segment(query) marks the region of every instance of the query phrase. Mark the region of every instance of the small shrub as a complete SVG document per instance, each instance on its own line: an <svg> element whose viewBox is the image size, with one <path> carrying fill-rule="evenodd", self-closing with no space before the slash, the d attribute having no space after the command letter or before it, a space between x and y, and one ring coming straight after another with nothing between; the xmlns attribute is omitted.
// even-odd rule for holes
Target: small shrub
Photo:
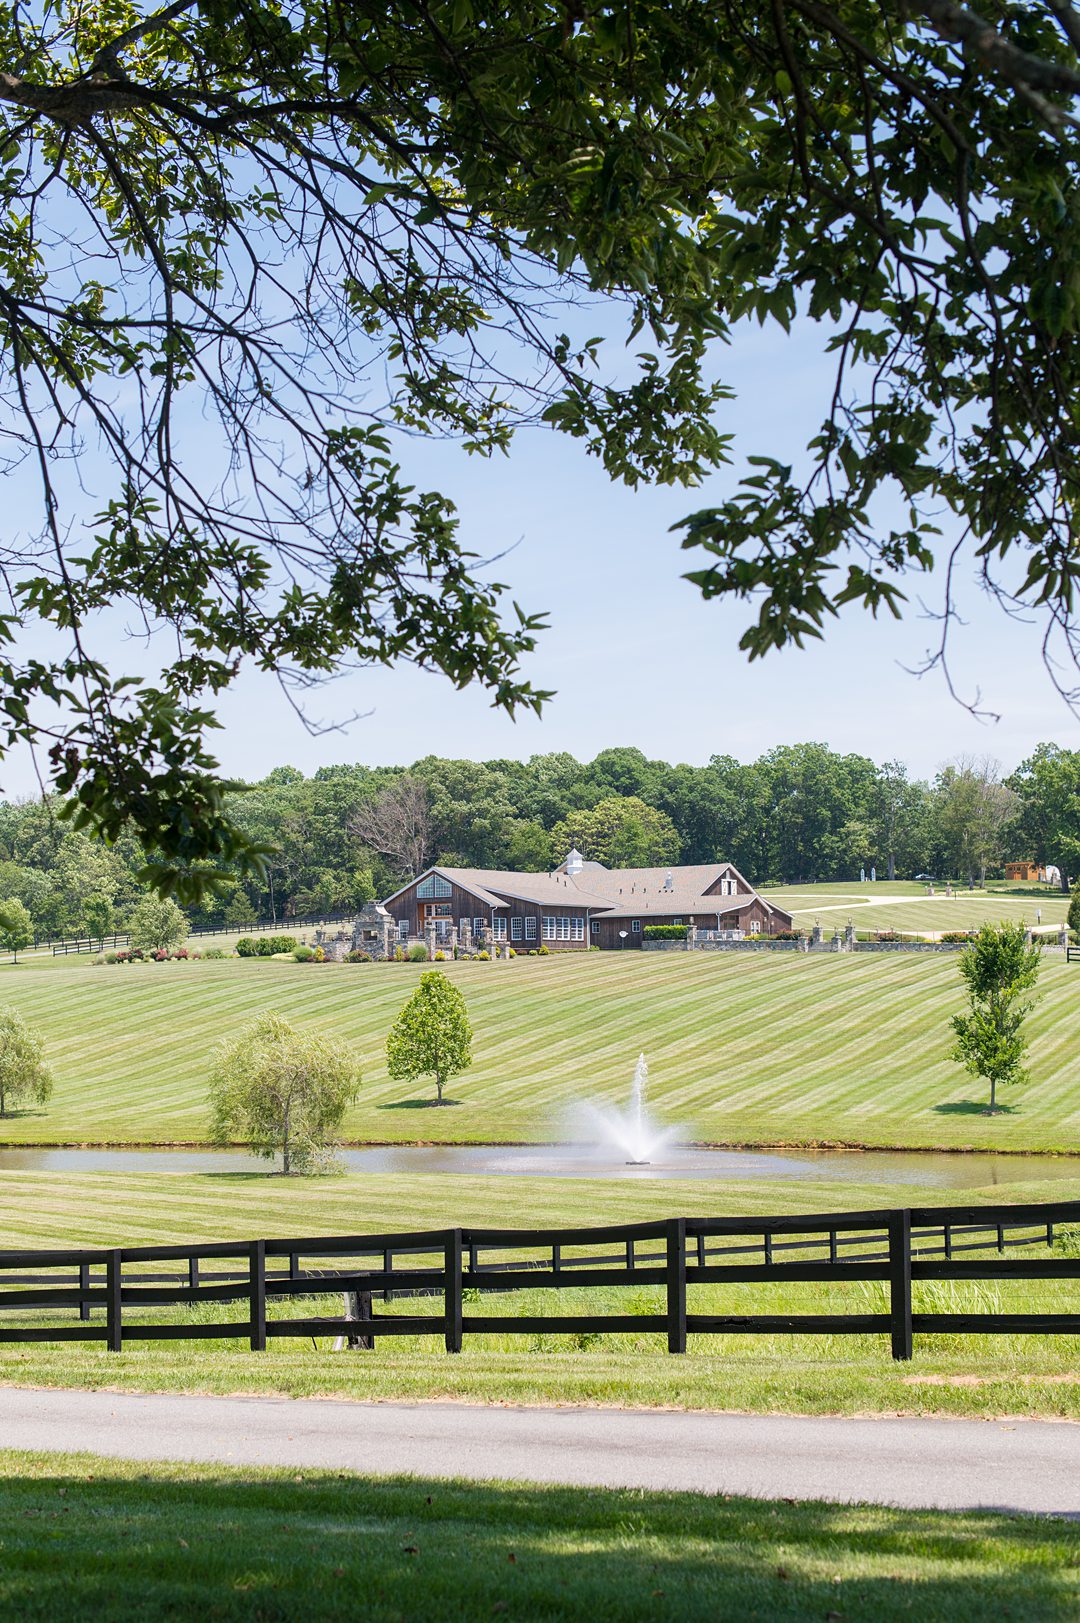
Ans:
<svg viewBox="0 0 1080 1623"><path fill-rule="evenodd" d="M965 943L972 939L970 932L964 931L951 931L942 933L940 940L944 943Z"/></svg>
<svg viewBox="0 0 1080 1623"><path fill-rule="evenodd" d="M395 948L394 957L394 962L406 962L406 955L404 946L399 943Z"/></svg>
<svg viewBox="0 0 1080 1623"><path fill-rule="evenodd" d="M446 961L446 954L441 950L437 950L434 955L434 962L442 962Z"/></svg>
<svg viewBox="0 0 1080 1623"><path fill-rule="evenodd" d="M475 956L478 961L490 961L490 955L486 950L482 950L477 954Z"/></svg>
<svg viewBox="0 0 1080 1623"><path fill-rule="evenodd" d="M648 940L685 940L687 936L687 926L672 924L646 925L643 930L643 937Z"/></svg>
<svg viewBox="0 0 1080 1623"><path fill-rule="evenodd" d="M537 949L528 949L528 956L537 956Z"/></svg>
<svg viewBox="0 0 1080 1623"><path fill-rule="evenodd" d="M301 945L296 948L293 953L293 957L297 963L304 963L312 961L315 956L313 949L305 945Z"/></svg>
<svg viewBox="0 0 1080 1623"><path fill-rule="evenodd" d="M543 943L538 950L538 954L543 956L550 955L550 950Z"/></svg>
<svg viewBox="0 0 1080 1623"><path fill-rule="evenodd" d="M120 961L120 955L115 951L109 951L104 956L104 961L106 964L113 965Z"/></svg>
<svg viewBox="0 0 1080 1623"><path fill-rule="evenodd" d="M771 938L775 940L793 941L801 939L801 932L794 930L779 930L773 932Z"/></svg>
<svg viewBox="0 0 1080 1623"><path fill-rule="evenodd" d="M171 956L176 961L183 961L188 959L190 955L187 947L180 947L173 952Z"/></svg>
<svg viewBox="0 0 1080 1623"><path fill-rule="evenodd" d="M346 956L346 961L352 963L371 962L372 958L371 954L365 951L358 949L353 949Z"/></svg>
<svg viewBox="0 0 1080 1623"><path fill-rule="evenodd" d="M515 949L512 946L509 950L509 958L516 958L518 955Z"/></svg>
<svg viewBox="0 0 1080 1623"><path fill-rule="evenodd" d="M236 953L242 957L270 957L280 954L292 954L300 943L295 937L288 935L267 935L259 937L242 937L237 940Z"/></svg>
<svg viewBox="0 0 1080 1623"><path fill-rule="evenodd" d="M227 955L225 950L219 947L212 947L205 950L202 956L207 960L224 960Z"/></svg>
<svg viewBox="0 0 1080 1623"><path fill-rule="evenodd" d="M416 963L427 962L428 958L428 954L426 946L418 943L410 947L407 954L408 961Z"/></svg>
<svg viewBox="0 0 1080 1623"><path fill-rule="evenodd" d="M93 966L103 966L106 962L104 955L95 955L91 961Z"/></svg>
<svg viewBox="0 0 1080 1623"><path fill-rule="evenodd" d="M317 946L314 952L314 961L318 963L322 963L326 961L326 955L322 946Z"/></svg>

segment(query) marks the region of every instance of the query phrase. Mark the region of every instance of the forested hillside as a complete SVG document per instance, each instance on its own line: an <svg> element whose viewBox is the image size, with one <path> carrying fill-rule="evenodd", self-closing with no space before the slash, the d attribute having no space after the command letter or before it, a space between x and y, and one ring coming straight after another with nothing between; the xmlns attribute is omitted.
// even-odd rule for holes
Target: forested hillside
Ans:
<svg viewBox="0 0 1080 1623"><path fill-rule="evenodd" d="M932 783L912 779L902 764L834 753L817 743L771 749L751 764L716 755L704 767L650 760L634 748L609 749L587 764L561 753L483 763L427 757L404 769L336 764L307 777L287 766L232 795L232 811L250 835L277 848L263 881L228 879L219 898L192 922L240 924L255 917L286 917L349 911L434 859L474 866L542 870L560 862L572 844L596 860L623 866L731 859L756 885L857 878L862 866L884 877L993 875L1007 858L1026 856L1080 874L1080 753L1044 743L1008 778L992 761L960 760L944 767ZM53 803L0 803L0 900L17 895L27 905L39 934L83 931L100 926L103 902L111 905L111 928L122 923L140 892L142 853L133 838L108 847L70 831Z"/></svg>

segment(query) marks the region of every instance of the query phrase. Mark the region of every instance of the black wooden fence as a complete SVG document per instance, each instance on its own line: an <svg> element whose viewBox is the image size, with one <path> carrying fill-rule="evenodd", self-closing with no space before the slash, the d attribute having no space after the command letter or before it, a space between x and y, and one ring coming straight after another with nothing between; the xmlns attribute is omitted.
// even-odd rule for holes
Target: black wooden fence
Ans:
<svg viewBox="0 0 1080 1623"><path fill-rule="evenodd" d="M264 1350L269 1338L347 1335L371 1346L375 1337L440 1335L448 1352L460 1351L465 1333L665 1333L669 1352L685 1353L688 1335L728 1333L888 1333L894 1359L910 1359L914 1333L1079 1334L1080 1313L913 1312L912 1282L1080 1279L1080 1257L1030 1253L1053 1248L1056 1225L1080 1223L1080 1201L1048 1204L929 1208L751 1218L685 1218L603 1227L533 1230L459 1229L361 1236L276 1239L93 1250L0 1251L0 1310L18 1314L19 1322L0 1323L0 1342L99 1341L118 1352L126 1341L247 1337L253 1350ZM687 1287L699 1284L853 1283L882 1281L887 1287L888 1311L859 1313L725 1314L689 1312ZM472 1312L484 1295L565 1288L662 1287L663 1312L591 1314ZM338 1292L362 1305L360 1315L272 1317L269 1305ZM244 1318L215 1322L147 1317L147 1310L246 1302ZM439 1299L436 1313L374 1312L373 1299Z"/></svg>

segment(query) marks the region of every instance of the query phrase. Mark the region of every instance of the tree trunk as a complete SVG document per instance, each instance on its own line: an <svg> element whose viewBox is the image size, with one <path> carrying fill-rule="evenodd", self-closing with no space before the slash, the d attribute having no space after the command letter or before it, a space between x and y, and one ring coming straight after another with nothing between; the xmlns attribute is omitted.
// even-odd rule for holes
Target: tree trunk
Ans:
<svg viewBox="0 0 1080 1623"><path fill-rule="evenodd" d="M991 1090L990 1099L990 1112L994 1113L996 1109L996 1078L991 1076L990 1081Z"/></svg>
<svg viewBox="0 0 1080 1623"><path fill-rule="evenodd" d="M888 859L888 880L891 882L895 880L895 860L894 855L890 852Z"/></svg>

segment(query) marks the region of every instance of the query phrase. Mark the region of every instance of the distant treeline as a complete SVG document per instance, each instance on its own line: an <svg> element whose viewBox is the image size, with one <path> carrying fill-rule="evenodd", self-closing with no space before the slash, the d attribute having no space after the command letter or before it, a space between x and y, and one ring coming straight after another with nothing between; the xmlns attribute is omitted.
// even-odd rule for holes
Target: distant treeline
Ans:
<svg viewBox="0 0 1080 1623"><path fill-rule="evenodd" d="M426 757L406 768L329 765L308 778L292 767L280 767L233 798L233 813L251 835L278 847L264 882L229 880L216 904L193 916L193 922L241 924L254 917L284 918L347 912L434 860L466 866L544 871L560 862L573 844L587 857L623 866L731 860L757 884L857 879L861 867L885 877L910 878L922 873L963 880L999 874L1006 859L1025 857L1080 874L1080 753L1044 743L1008 778L992 760L959 759L943 767L931 783L913 779L899 761L883 763L809 743L775 748L749 764L718 755L701 767L650 760L634 748L607 749L585 764L563 753L481 762ZM107 848L68 830L49 803L0 803L0 898L21 897L41 934L98 931L106 902L120 925L140 893L136 876L145 856L132 839Z"/></svg>

